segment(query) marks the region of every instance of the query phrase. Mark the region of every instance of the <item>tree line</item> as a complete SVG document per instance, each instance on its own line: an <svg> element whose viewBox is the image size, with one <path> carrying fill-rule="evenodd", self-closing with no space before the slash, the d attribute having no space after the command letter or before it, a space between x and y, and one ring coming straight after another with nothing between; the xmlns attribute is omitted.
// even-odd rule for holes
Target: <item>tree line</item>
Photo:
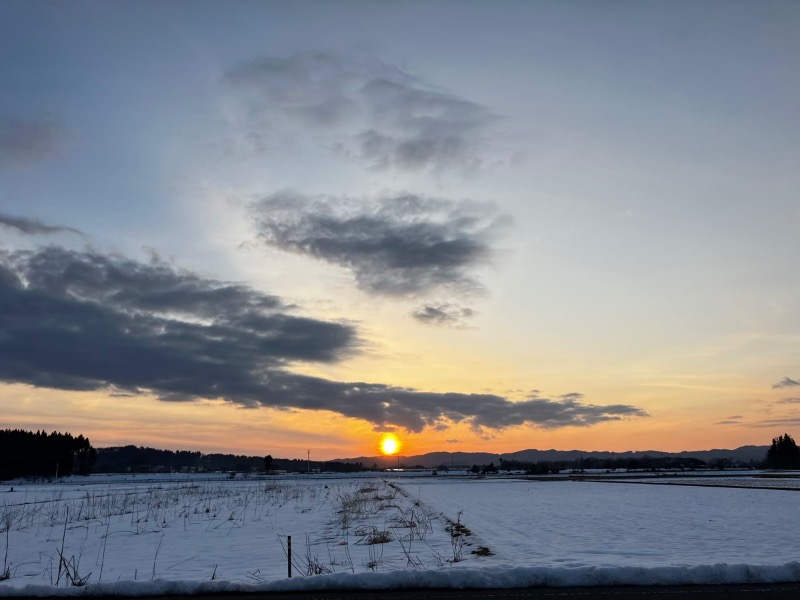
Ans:
<svg viewBox="0 0 800 600"><path fill-rule="evenodd" d="M345 473L369 470L362 462L328 461L314 461L229 454L163 450L132 445L95 449L83 435L73 436L69 433L0 429L0 451L5 458L0 464L0 480L22 477L54 477L95 472L217 471L256 472L304 472L308 470ZM500 470L523 470L531 474L553 473L566 468L579 469L605 469L656 470L746 467L762 467L772 469L800 469L800 450L792 437L787 433L774 438L763 463L742 465L723 458L710 463L690 458L652 457L617 459L599 459L592 457L577 461L528 463L521 461L500 459L500 465L473 466L472 472L494 473ZM448 466L442 465L439 470L446 471Z"/></svg>
<svg viewBox="0 0 800 600"><path fill-rule="evenodd" d="M98 454L88 439L81 435L74 437L69 433L53 432L49 434L41 430L34 432L15 429L0 430L0 454L4 457L0 465L0 480L30 476L53 477L75 474L85 474L90 472Z"/></svg>
<svg viewBox="0 0 800 600"><path fill-rule="evenodd" d="M272 472L276 471L297 472L305 472L310 469L331 472L351 472L364 470L363 464L337 461L309 461L305 459L291 459L241 455L217 453L204 454L196 451L176 451L126 445L127 446L100 448L94 472L133 472L224 471L247 472Z"/></svg>

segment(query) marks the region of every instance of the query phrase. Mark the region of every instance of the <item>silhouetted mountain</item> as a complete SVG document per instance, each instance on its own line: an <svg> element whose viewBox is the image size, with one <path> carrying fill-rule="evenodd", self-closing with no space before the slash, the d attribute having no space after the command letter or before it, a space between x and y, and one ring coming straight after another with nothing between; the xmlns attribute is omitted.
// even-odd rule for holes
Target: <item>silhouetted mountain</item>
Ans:
<svg viewBox="0 0 800 600"><path fill-rule="evenodd" d="M449 468L468 467L472 465L487 465L491 463L498 465L503 461L526 463L538 463L542 462L561 463L592 459L602 460L615 459L622 460L629 459L654 458L697 459L707 462L726 460L736 463L762 462L765 458L769 446L744 446L734 449L720 449L674 452L667 452L654 450L618 452L570 450L566 451L552 449L548 450L527 449L515 452L498 454L481 452L434 452L420 455L400 456L379 456L336 459L342 462L360 462L369 467L375 464L386 469L400 465L407 467L418 466L428 468L444 466Z"/></svg>
<svg viewBox="0 0 800 600"><path fill-rule="evenodd" d="M699 460L710 464L723 461L725 466L760 463L766 458L768 446L746 446L731 450L720 449L672 453L652 450L644 451L612 452L571 450L567 451L529 449L500 454L480 452L434 452L422 455L380 456L339 459L332 461L309 461L302 459L271 458L269 470L295 472L320 471L348 472L375 468L416 467L431 469L442 467L459 469L493 464L498 467L524 468L535 463L542 465L582 466L586 468L607 467L638 468L652 466L659 468L673 468L681 466L692 466L691 460ZM214 471L264 471L266 457L226 454L203 454L199 452L161 450L130 445L122 447L99 448L93 472ZM605 460L607 466L598 463Z"/></svg>

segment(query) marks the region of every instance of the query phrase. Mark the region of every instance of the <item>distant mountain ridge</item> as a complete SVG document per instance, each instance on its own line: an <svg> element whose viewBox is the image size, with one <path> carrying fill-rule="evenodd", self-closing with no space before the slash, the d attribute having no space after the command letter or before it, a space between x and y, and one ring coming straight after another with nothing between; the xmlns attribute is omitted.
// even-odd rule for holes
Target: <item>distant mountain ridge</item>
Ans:
<svg viewBox="0 0 800 600"><path fill-rule="evenodd" d="M335 459L341 462L360 462L367 466L375 464L382 467L392 467L398 464L407 465L418 465L428 468L435 468L443 465L449 467L462 467L474 465L486 465L493 463L499 466L501 461L540 462L561 462L592 458L601 460L608 459L631 459L647 457L684 458L694 458L704 461L711 461L721 459L747 463L751 461L759 462L764 460L769 447L748 445L732 449L720 449L674 452L667 452L654 450L615 452L606 451L550 450L529 449L499 454L480 452L433 452L419 455L399 456L379 456Z"/></svg>

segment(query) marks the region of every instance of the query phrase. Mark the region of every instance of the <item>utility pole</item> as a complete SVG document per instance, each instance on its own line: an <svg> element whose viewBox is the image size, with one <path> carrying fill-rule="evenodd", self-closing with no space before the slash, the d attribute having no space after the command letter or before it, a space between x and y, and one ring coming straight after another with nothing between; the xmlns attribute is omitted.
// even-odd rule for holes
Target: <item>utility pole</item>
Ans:
<svg viewBox="0 0 800 600"><path fill-rule="evenodd" d="M309 475L310 473L310 450L307 451L308 459L308 464L307 468Z"/></svg>
<svg viewBox="0 0 800 600"><path fill-rule="evenodd" d="M287 549L288 577L291 578L292 576L292 547L291 538L290 534L287 538Z"/></svg>

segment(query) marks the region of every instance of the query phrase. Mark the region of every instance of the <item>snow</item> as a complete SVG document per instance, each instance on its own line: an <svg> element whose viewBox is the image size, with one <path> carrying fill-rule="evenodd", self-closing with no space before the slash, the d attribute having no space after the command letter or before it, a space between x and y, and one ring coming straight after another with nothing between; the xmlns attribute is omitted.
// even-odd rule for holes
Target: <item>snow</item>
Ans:
<svg viewBox="0 0 800 600"><path fill-rule="evenodd" d="M270 591L420 587L487 588L588 585L724 583L800 581L800 568L795 551L800 525L797 513L800 495L790 490L558 480L541 481L455 476L432 477L417 473L372 474L355 476L309 476L260 479L228 478L208 474L73 478L57 484L27 484L16 481L0 491L0 554L4 552L7 524L9 579L0 582L0 595L143 595L233 591ZM293 578L287 578L287 535L292 537ZM87 582L81 588L69 584L69 577Z"/></svg>
<svg viewBox="0 0 800 600"><path fill-rule="evenodd" d="M722 475L714 477L690 477L674 476L660 477L652 479L630 480L634 483L661 484L684 485L739 487L796 490L800 490L800 477L762 475L758 476L741 476L733 477Z"/></svg>

